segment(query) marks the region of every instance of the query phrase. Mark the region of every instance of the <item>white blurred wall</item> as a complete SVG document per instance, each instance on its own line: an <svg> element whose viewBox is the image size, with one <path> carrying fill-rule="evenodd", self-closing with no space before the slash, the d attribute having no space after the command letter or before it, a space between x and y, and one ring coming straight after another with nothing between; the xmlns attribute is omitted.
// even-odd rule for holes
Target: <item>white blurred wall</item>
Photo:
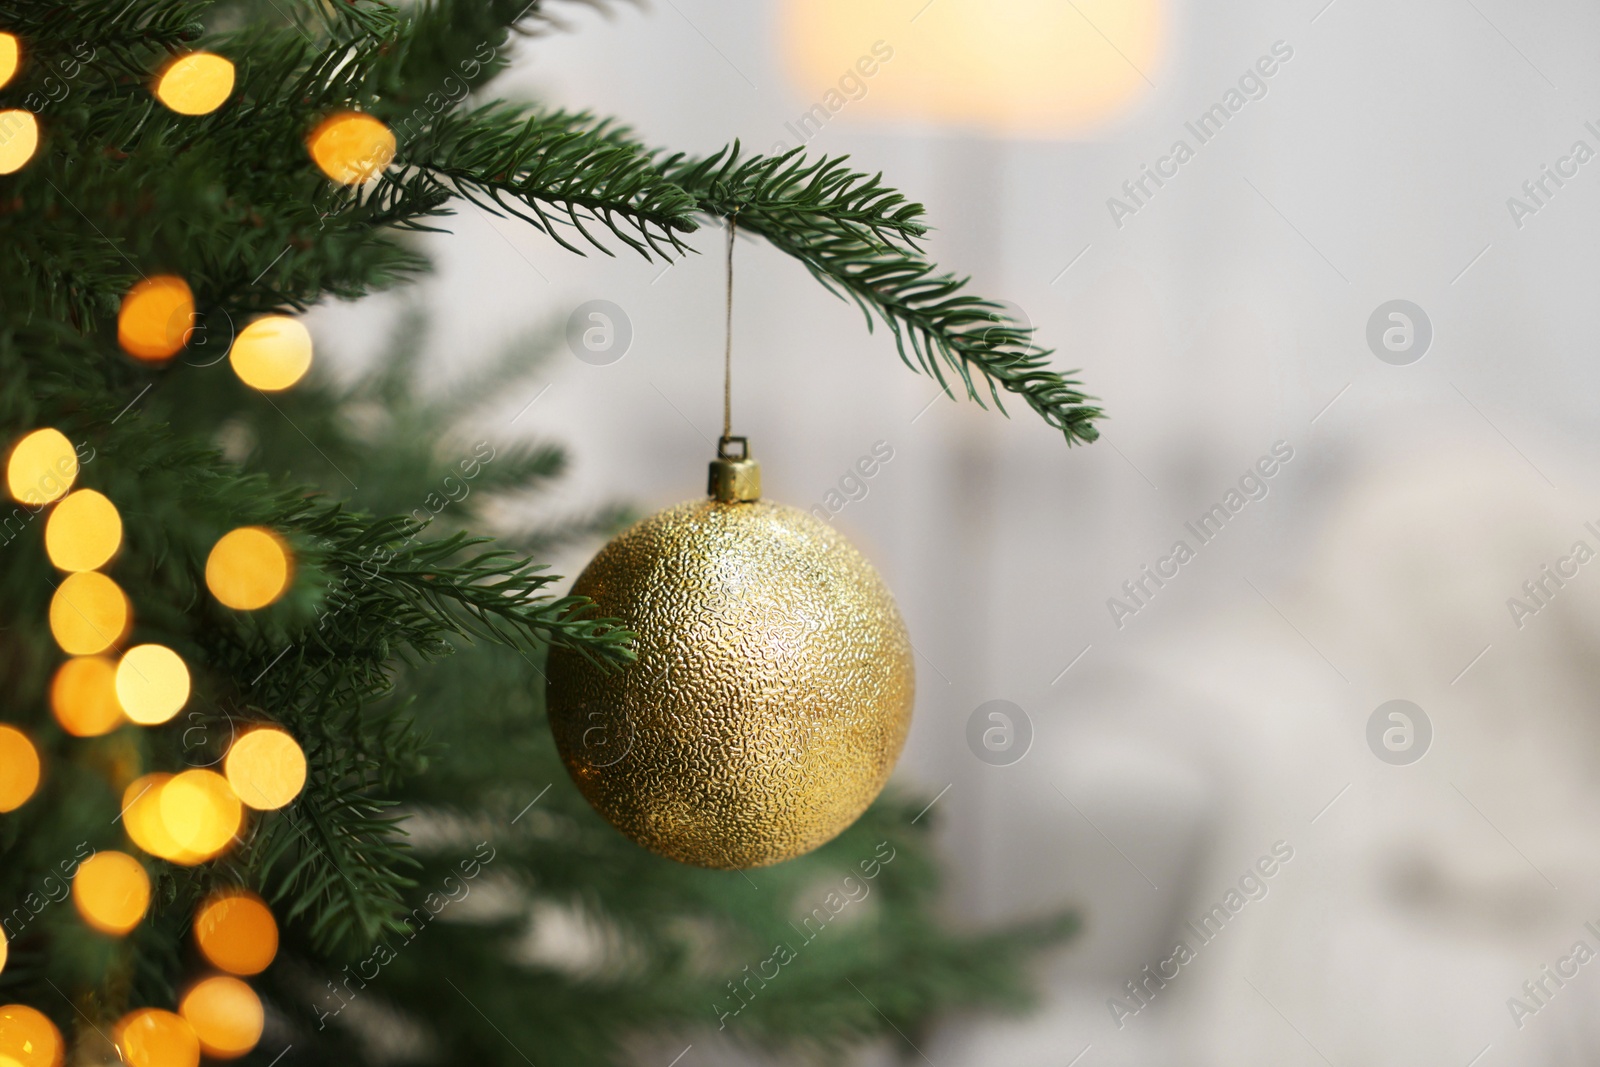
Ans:
<svg viewBox="0 0 1600 1067"><path fill-rule="evenodd" d="M921 1054L935 1064L1580 1064L1600 1057L1600 962L1586 967L1518 1029L1505 1002L1600 923L1593 670L1600 564L1587 567L1519 631L1504 600L1600 522L1593 482L1600 162L1590 163L1519 230L1505 201L1600 123L1600 9L1571 0L1410 2L1172 4L1165 55L1138 107L1085 140L1023 141L857 120L846 109L810 146L852 157L930 207L934 257L1020 307L1109 410L1102 443L1070 450L1019 403L1008 421L937 393L796 264L752 241L739 244L735 340L735 431L750 434L771 498L812 506L880 439L895 456L838 518L896 589L920 654L918 713L898 778L932 796L952 885L951 916L978 925L1080 904L1085 934L1045 969L1045 1006L1026 1020L953 1020ZM441 376L474 362L521 329L599 297L625 308L636 335L625 359L602 368L565 358L505 411L551 388L517 425L570 444L576 460L567 503L626 497L649 509L698 495L720 421L721 235L695 234L700 253L667 270L631 255L572 257L529 228L465 208L452 236L428 241L441 270L419 293L435 312L434 360ZM704 153L734 137L765 150L826 87L796 84L785 65L777 4L665 0L652 10L573 18L580 32L526 44L500 90L623 116L649 141ZM1105 604L1279 440L1294 448L1269 488L1120 630ZM1294 49L1269 86L1120 229L1105 203L1278 40ZM1106 1004L1281 840L1294 856L1167 987L1119 1028ZM1033 750L1007 768L980 763L965 743L968 715L989 699L1014 700L1032 720ZM1423 706L1436 731L1430 753L1412 766L1385 765L1366 746L1367 716L1393 697ZM1391 367L1367 349L1367 316L1395 297L1425 308L1435 339L1420 363ZM385 298L320 313L319 343L360 355L398 303ZM926 30L886 11L881 37L909 56Z"/></svg>

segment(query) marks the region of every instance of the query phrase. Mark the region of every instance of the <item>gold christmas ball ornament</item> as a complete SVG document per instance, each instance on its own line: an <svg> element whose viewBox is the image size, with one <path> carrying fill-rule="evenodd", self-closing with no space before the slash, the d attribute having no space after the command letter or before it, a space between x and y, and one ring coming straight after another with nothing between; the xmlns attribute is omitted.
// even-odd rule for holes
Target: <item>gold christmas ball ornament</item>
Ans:
<svg viewBox="0 0 1600 1067"><path fill-rule="evenodd" d="M548 714L560 756L584 797L600 814L639 845L674 860L703 867L737 869L775 864L806 853L838 835L865 811L891 774L909 729L914 695L913 653L894 599L872 566L834 528L797 509L759 499L759 468L741 438L724 438L710 473L710 499L674 506L639 522L606 545L580 576L572 592L593 599L601 615L622 619L637 635L637 661L621 671L598 668L573 652L556 650L549 660Z"/></svg>

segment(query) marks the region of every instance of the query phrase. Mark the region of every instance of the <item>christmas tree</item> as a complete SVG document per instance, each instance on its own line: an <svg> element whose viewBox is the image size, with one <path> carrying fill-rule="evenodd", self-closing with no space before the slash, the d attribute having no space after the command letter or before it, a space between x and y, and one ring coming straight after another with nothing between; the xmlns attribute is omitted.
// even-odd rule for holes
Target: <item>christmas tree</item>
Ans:
<svg viewBox="0 0 1600 1067"><path fill-rule="evenodd" d="M518 37L561 28L539 0L132 2L13 0L0 13L0 434L7 449L0 564L0 1063L193 1064L200 1053L258 1063L623 1064L648 1051L665 1061L704 1034L774 1048L834 1048L884 1035L910 1044L940 1011L1022 1003L1026 958L1071 928L1066 917L985 933L956 932L940 920L924 800L889 793L840 838L804 858L752 872L690 869L638 849L585 807L557 758L542 711L543 661L554 647L624 670L633 635L566 596L537 560L559 542L617 530L625 508L475 536L494 500L531 497L563 472L560 448L479 440L464 427L483 405L535 366L554 336L538 332L474 380L425 391L415 377L422 323L407 319L376 371L350 385L311 372L311 339L295 315L318 302L402 285L428 268L410 232L445 229L459 199L522 220L567 250L677 259L726 221L798 259L818 281L888 328L905 363L982 403L1013 394L1072 442L1092 440L1098 411L1023 329L921 256L922 209L843 159L747 156L735 145L704 159L655 150L609 120L487 98Z"/></svg>

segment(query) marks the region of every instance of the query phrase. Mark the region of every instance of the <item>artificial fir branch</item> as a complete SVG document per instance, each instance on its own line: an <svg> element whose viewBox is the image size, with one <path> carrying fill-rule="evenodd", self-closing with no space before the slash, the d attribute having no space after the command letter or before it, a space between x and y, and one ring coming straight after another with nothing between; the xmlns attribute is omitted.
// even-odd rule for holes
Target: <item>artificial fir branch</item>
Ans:
<svg viewBox="0 0 1600 1067"><path fill-rule="evenodd" d="M738 145L702 160L669 159L662 169L695 197L702 210L720 218L737 218L740 229L758 235L798 260L828 289L857 303L872 326L874 312L890 328L902 360L930 375L950 394L943 368L954 370L970 397L981 404L980 379L998 406L1000 389L1016 394L1072 443L1097 439L1095 421L1103 415L1074 379L1049 369L1051 351L1034 345L1032 329L1010 321L998 304L965 292L967 281L944 273L922 255L915 241L924 234L921 205L909 204L877 177L849 171L844 158L803 159L798 148L782 155L740 159Z"/></svg>
<svg viewBox="0 0 1600 1067"><path fill-rule="evenodd" d="M406 163L432 174L470 202L493 212L512 214L533 225L570 252L582 251L561 233L569 225L587 244L611 254L585 225L596 221L636 252L666 255L683 250L677 234L693 230L695 203L681 188L661 176L647 153L629 138L627 131L586 114L534 112L524 107L498 103L470 110L449 112L436 118L427 132L406 148Z"/></svg>

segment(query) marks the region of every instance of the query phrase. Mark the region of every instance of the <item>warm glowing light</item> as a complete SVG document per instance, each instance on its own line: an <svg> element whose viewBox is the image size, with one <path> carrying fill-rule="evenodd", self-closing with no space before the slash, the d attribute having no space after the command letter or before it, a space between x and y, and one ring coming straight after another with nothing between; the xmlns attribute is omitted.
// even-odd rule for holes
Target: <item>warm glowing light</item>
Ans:
<svg viewBox="0 0 1600 1067"><path fill-rule="evenodd" d="M121 639L129 624L130 608L125 594L111 579L96 571L73 573L61 582L52 598L49 613L51 631L62 650L73 655L92 655L103 651Z"/></svg>
<svg viewBox="0 0 1600 1067"><path fill-rule="evenodd" d="M183 279L169 275L158 275L140 281L131 288L122 303L118 320L118 342L124 350L138 359L153 362L165 361L182 349L187 342L195 320L195 309L191 289Z"/></svg>
<svg viewBox="0 0 1600 1067"><path fill-rule="evenodd" d="M85 489L71 493L56 506L47 522L45 532L45 546L52 563L62 570L75 572L97 569L110 560L120 546L122 535L122 523L116 507L103 495L93 490Z"/></svg>
<svg viewBox="0 0 1600 1067"><path fill-rule="evenodd" d="M81 863L73 880L72 894L77 910L88 925L102 932L120 936L134 928L144 916L150 900L150 881L142 865L133 856L117 851L100 851Z"/></svg>
<svg viewBox="0 0 1600 1067"><path fill-rule="evenodd" d="M142 776L127 787L122 798L123 824L134 844L150 854L187 867L204 861L207 856L180 846L169 832L161 816L160 801L163 788L173 776L163 773L155 773Z"/></svg>
<svg viewBox="0 0 1600 1067"><path fill-rule="evenodd" d="M37 507L58 499L69 490L77 475L79 466L75 450L66 437L55 429L45 428L26 434L13 448L7 462L7 483L10 494L18 502Z"/></svg>
<svg viewBox="0 0 1600 1067"><path fill-rule="evenodd" d="M200 1044L194 1030L186 1020L172 1012L145 1008L129 1013L116 1024L114 1033L124 1061L131 1067L197 1067L200 1057Z"/></svg>
<svg viewBox="0 0 1600 1067"><path fill-rule="evenodd" d="M0 110L0 175L9 174L18 170L31 159L37 148L39 137L39 127L36 119L30 111L19 109Z"/></svg>
<svg viewBox="0 0 1600 1067"><path fill-rule="evenodd" d="M169 648L155 644L145 644L129 649L118 664L116 674L116 694L123 711L132 722L144 725L156 725L170 720L186 703L190 694L190 674L181 658Z"/></svg>
<svg viewBox="0 0 1600 1067"><path fill-rule="evenodd" d="M205 958L220 969L238 975L252 975L261 972L272 962L278 948L278 932L276 923L269 908L255 896L239 891L226 891L211 898L198 912L193 924L197 942Z"/></svg>
<svg viewBox="0 0 1600 1067"><path fill-rule="evenodd" d="M4 86L14 75L19 65L20 59L20 44L18 39L15 35L8 33L0 33L0 87Z"/></svg>
<svg viewBox="0 0 1600 1067"><path fill-rule="evenodd" d="M225 778L211 770L191 769L176 775L161 788L159 802L161 821L179 847L210 856L226 847L241 827L242 805Z"/></svg>
<svg viewBox="0 0 1600 1067"><path fill-rule="evenodd" d="M262 1003L249 985L237 978L225 976L214 976L198 982L181 998L179 1014L190 1023L206 1055L225 1059L238 1057L254 1048L260 1039L264 1022Z"/></svg>
<svg viewBox="0 0 1600 1067"><path fill-rule="evenodd" d="M206 567L206 582L213 595L226 606L240 610L254 610L275 602L288 586L291 570L289 550L275 533L262 527L245 527L233 530L219 539L209 554Z"/></svg>
<svg viewBox="0 0 1600 1067"><path fill-rule="evenodd" d="M235 82L235 70L232 61L213 53L195 52L180 57L170 63L159 77L154 90L156 97L169 108L180 114L192 116L204 115L219 108L232 92Z"/></svg>
<svg viewBox="0 0 1600 1067"><path fill-rule="evenodd" d="M786 0L781 31L800 90L812 106L789 122L784 148L795 148L839 115L922 121L1007 135L1058 137L1089 132L1124 114L1160 80L1167 5L1160 0L945 0L930 5L925 0ZM903 27L885 39L884 26Z"/></svg>
<svg viewBox="0 0 1600 1067"><path fill-rule="evenodd" d="M95 737L109 732L123 722L123 714L115 692L115 665L107 658L96 656L82 656L69 659L58 669L52 682L50 697L52 710L58 722L67 733L80 737Z"/></svg>
<svg viewBox="0 0 1600 1067"><path fill-rule="evenodd" d="M15 727L0 725L0 812L10 812L25 803L36 791L40 779L41 765L37 751L28 737Z"/></svg>
<svg viewBox="0 0 1600 1067"><path fill-rule="evenodd" d="M60 1067L64 1059L65 1048L61 1034L49 1018L31 1007L19 1004L11 1004L0 1007L0 1064L10 1067L12 1062L21 1067Z"/></svg>
<svg viewBox="0 0 1600 1067"><path fill-rule="evenodd" d="M299 320L286 316L269 316L255 320L243 329L233 343L229 356L232 367L242 381L257 389L270 392L288 388L300 380L310 367L313 356L313 346L309 332Z"/></svg>
<svg viewBox="0 0 1600 1067"><path fill-rule="evenodd" d="M300 745L285 731L274 728L258 728L243 734L230 747L225 763L226 776L235 793L246 806L259 810L278 809L291 802L303 789L307 771L306 759Z"/></svg>
<svg viewBox="0 0 1600 1067"><path fill-rule="evenodd" d="M0 972L3 972L8 956L8 943L3 928L0 928Z"/></svg>
<svg viewBox="0 0 1600 1067"><path fill-rule="evenodd" d="M395 155L396 143L393 133L383 123L372 116L354 112L343 112L326 118L312 131L307 141L308 149L319 168L332 180L345 184L361 184L372 179L387 166Z"/></svg>

